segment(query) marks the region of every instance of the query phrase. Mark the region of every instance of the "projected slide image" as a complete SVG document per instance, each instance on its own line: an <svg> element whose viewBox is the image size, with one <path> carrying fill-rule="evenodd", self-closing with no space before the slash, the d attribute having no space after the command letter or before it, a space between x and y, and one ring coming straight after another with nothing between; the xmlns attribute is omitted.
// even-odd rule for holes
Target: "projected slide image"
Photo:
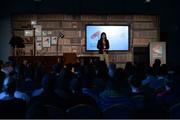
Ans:
<svg viewBox="0 0 180 120"><path fill-rule="evenodd" d="M107 37L107 38L109 41L110 46L109 50L110 50L114 51L112 50L118 51L116 50L124 51L122 50L126 51L129 50L129 26L119 26L115 25L117 26L103 25L87 25L86 28L86 48L87 52L88 50L90 51L97 50L97 43L100 38L101 33L104 32L106 33Z"/></svg>

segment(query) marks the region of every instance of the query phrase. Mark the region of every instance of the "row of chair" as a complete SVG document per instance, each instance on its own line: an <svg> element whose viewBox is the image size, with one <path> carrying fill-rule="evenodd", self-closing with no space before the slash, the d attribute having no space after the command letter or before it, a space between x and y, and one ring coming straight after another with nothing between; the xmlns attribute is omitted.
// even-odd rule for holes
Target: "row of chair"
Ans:
<svg viewBox="0 0 180 120"><path fill-rule="evenodd" d="M66 118L73 119L71 118L84 119L82 118L86 119L91 118L89 119L98 118L133 118L133 112L126 106L121 104L117 104L112 106L104 111L105 112L102 112L98 109L89 105L83 104L79 104L70 108L65 111L61 109L51 105L44 105L38 108L40 109L37 109L37 106L35 110L30 108L27 112L26 117L27 118L31 118L29 119L36 118Z"/></svg>
<svg viewBox="0 0 180 120"><path fill-rule="evenodd" d="M126 118L130 119L132 118L136 118L135 115L134 111L130 110L128 106L121 104L117 104L113 105L104 111L102 113L100 110L89 105L84 104L80 104L70 108L65 111L61 109L51 105L43 105L40 109L32 110L34 109L29 109L26 115L26 118L66 118L73 119L71 118L82 119L86 119L91 118L89 119L98 118L106 118L110 119L117 118L126 119ZM171 107L170 112L170 118L180 118L180 103L177 104Z"/></svg>

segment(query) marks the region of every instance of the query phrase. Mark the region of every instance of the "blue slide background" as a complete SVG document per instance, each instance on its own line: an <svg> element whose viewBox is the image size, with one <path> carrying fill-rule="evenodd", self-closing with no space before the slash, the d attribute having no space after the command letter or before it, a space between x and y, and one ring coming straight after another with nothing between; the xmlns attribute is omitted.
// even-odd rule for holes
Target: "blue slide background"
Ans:
<svg viewBox="0 0 180 120"><path fill-rule="evenodd" d="M103 32L105 32L107 36L108 41L109 39L110 49L108 50L128 50L129 46L129 29L128 27L130 26L101 26L97 25L99 26L95 26L89 25L91 26L86 26L86 50L97 50L97 43L100 38L100 34Z"/></svg>

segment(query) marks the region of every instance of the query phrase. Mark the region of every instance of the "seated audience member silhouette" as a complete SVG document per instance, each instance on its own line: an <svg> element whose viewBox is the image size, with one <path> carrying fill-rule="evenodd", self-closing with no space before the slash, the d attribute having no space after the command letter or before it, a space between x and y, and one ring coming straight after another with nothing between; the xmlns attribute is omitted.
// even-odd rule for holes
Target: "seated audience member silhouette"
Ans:
<svg viewBox="0 0 180 120"><path fill-rule="evenodd" d="M96 77L94 81L94 83L96 87L98 93L102 92L105 88L108 80L109 80L108 69L108 68L105 62L103 61L98 61L97 65L96 66Z"/></svg>
<svg viewBox="0 0 180 120"><path fill-rule="evenodd" d="M59 76L55 81L54 91L58 96L59 97L61 98L63 102L61 102L64 106L63 105L64 109L66 109L74 105L74 102L72 98L74 97L73 91L71 87L70 88L70 83L73 77L71 76L73 76L71 70L71 68L68 64L67 67L62 69L60 72L60 75Z"/></svg>
<svg viewBox="0 0 180 120"><path fill-rule="evenodd" d="M155 60L152 67L153 67L153 73L156 75L159 73L161 64L161 60L159 59L155 59Z"/></svg>
<svg viewBox="0 0 180 120"><path fill-rule="evenodd" d="M64 69L60 74L61 78L58 80L57 81L56 86L57 84L55 91L58 95L60 97L63 99L64 99L66 107L67 108L71 107L78 104L89 104L95 106L96 106L96 103L94 99L89 96L86 96L81 93L82 92L77 92L77 87L79 90L78 85L79 87L78 83L79 84L78 82L80 82L76 75L74 75L72 71L68 67Z"/></svg>
<svg viewBox="0 0 180 120"><path fill-rule="evenodd" d="M6 74L6 79L9 79L10 76L11 78L15 79L16 85L16 90L14 92L14 97L17 98L24 100L27 102L30 100L29 96L24 92L20 91L23 89L21 89L23 85L19 83L22 83L23 81L20 76L23 75L22 70L21 71L20 66L16 67L15 71L16 70L15 72L14 69L14 68L12 64L10 63L6 63L3 67L2 71Z"/></svg>
<svg viewBox="0 0 180 120"><path fill-rule="evenodd" d="M142 85L145 86L154 87L150 85L152 84L150 83L154 83L152 82L157 80L156 76L154 76L153 72L153 68L151 67L147 67L146 70L146 78L142 81Z"/></svg>
<svg viewBox="0 0 180 120"><path fill-rule="evenodd" d="M46 69L44 67L42 63L38 62L34 64L35 68L34 69L33 77L32 86L33 90L32 91L32 96L31 94L32 97L39 96L43 90L42 85L41 85L44 74L46 73Z"/></svg>
<svg viewBox="0 0 180 120"><path fill-rule="evenodd" d="M179 103L180 99L179 94L180 93L179 88L180 84L179 79L179 75L174 74L172 75L168 74L168 76L166 80L165 81L165 85L164 89L156 94L156 97L159 103L163 106L169 108L177 103Z"/></svg>
<svg viewBox="0 0 180 120"><path fill-rule="evenodd" d="M0 93L2 89L3 82L6 76L6 74L1 70L3 63L0 63Z"/></svg>
<svg viewBox="0 0 180 120"><path fill-rule="evenodd" d="M26 63L23 62L24 69L23 72L23 76L22 74L23 78L22 77L23 81L24 82L19 82L24 85L21 85L21 86L24 92L25 91L29 96L33 90L34 75L34 67L32 63L27 61L27 63L25 62Z"/></svg>
<svg viewBox="0 0 180 120"><path fill-rule="evenodd" d="M23 118L25 117L26 105L25 101L24 101L20 99L18 99L14 97L14 93L16 88L16 83L14 78L10 76L9 76L7 77L6 77L3 83L3 92L0 93L0 118Z"/></svg>
<svg viewBox="0 0 180 120"><path fill-rule="evenodd" d="M30 101L31 106L35 104L43 105L47 105L46 104L55 106L63 108L64 107L63 103L64 105L63 99L62 99L59 97L58 96L54 91L54 84L55 78L50 74L45 74L42 79L41 86L40 88L33 92L38 92L36 93L38 94L34 93L35 96L33 96L31 102Z"/></svg>
<svg viewBox="0 0 180 120"><path fill-rule="evenodd" d="M98 107L97 106L95 99L91 96L86 94L80 93L74 93L72 98L71 96L71 98L70 103L71 101L71 106L74 106L80 104L84 104L89 105L94 107Z"/></svg>
<svg viewBox="0 0 180 120"><path fill-rule="evenodd" d="M52 69L51 73L55 78L59 77L61 69L63 68L63 63L60 63L52 65Z"/></svg>
<svg viewBox="0 0 180 120"><path fill-rule="evenodd" d="M114 78L109 81L106 88L103 92L100 93L99 100L97 102L99 106L102 110L103 111L107 108L111 106L111 105L118 104L124 104L132 108L132 109L134 108L134 104L130 97L128 96L129 88L127 81L125 79L125 75L123 69L119 68L115 71L115 73Z"/></svg>
<svg viewBox="0 0 180 120"><path fill-rule="evenodd" d="M163 64L164 65L161 65L157 74L156 75L157 79L151 82L151 86L149 86L157 91L163 89L165 86L165 81L167 80L167 76L168 72L167 65Z"/></svg>
<svg viewBox="0 0 180 120"><path fill-rule="evenodd" d="M6 77L7 76L11 74L14 74L14 71L13 64L9 62L7 62L2 66L1 70L4 74L5 72Z"/></svg>
<svg viewBox="0 0 180 120"><path fill-rule="evenodd" d="M110 78L113 78L116 70L116 64L112 63L109 65L108 72L108 74Z"/></svg>
<svg viewBox="0 0 180 120"><path fill-rule="evenodd" d="M128 80L131 88L131 96L141 95L145 95L143 93L143 91L141 87L141 81L146 77L144 75L140 74L133 74L135 75L131 75Z"/></svg>
<svg viewBox="0 0 180 120"><path fill-rule="evenodd" d="M148 90L143 87L144 100L142 101L144 101L143 104L143 108L139 109L137 112L137 117L140 118L166 118L168 114L167 113L165 109L159 104L155 98L154 93L155 92L157 91L155 91L149 92ZM155 90L158 90L162 84L158 84L163 82L160 81L162 80L157 81L159 80L154 80L153 82L152 80L150 85L153 85ZM147 68L142 66L141 67L140 69L144 70L143 71ZM143 75L144 72L137 72L138 70L135 71L138 73L142 73L139 75Z"/></svg>
<svg viewBox="0 0 180 120"><path fill-rule="evenodd" d="M91 65L86 65L83 70L82 79L81 77L82 81L82 93L85 95L90 96L95 99L98 99L98 93L95 87L96 87L93 81L94 81L94 80L96 76L95 67Z"/></svg>
<svg viewBox="0 0 180 120"><path fill-rule="evenodd" d="M25 82L24 75L25 67L22 63L21 65L21 61L18 61L15 65L14 72L15 70L16 85L16 89L14 93L14 97L17 98L21 99L27 102L27 104L30 100L30 97L24 92L26 92L25 89L26 83Z"/></svg>
<svg viewBox="0 0 180 120"><path fill-rule="evenodd" d="M72 103L72 106L80 104L86 104L97 107L96 102L95 100L97 96L96 90L94 89L93 82L93 74L96 75L94 74L96 73L92 73L96 71L92 71L90 70L93 70L92 66L88 65L84 68L84 75L82 77L78 77L78 74L76 72L72 72L73 74L71 80L69 82L69 87L73 94L71 98L72 100L71 105ZM88 71L90 71L91 71L91 73L91 77L90 74ZM87 76L84 76L85 75Z"/></svg>
<svg viewBox="0 0 180 120"><path fill-rule="evenodd" d="M63 68L60 73L59 77L56 79L55 84L55 92L62 98L66 98L64 99L72 97L73 94L70 88L69 87L70 82L72 78L72 76L71 69L67 68Z"/></svg>
<svg viewBox="0 0 180 120"><path fill-rule="evenodd" d="M20 83L24 80L20 79L17 79L16 82L16 89L14 93L14 97L17 98L21 99L25 101L27 102L25 103L29 103L30 99L30 96L26 93L24 89L21 89L24 87L20 87L24 84Z"/></svg>
<svg viewBox="0 0 180 120"><path fill-rule="evenodd" d="M134 67L132 63L131 62L127 62L124 69L125 73L125 74L127 78L134 73Z"/></svg>
<svg viewBox="0 0 180 120"><path fill-rule="evenodd" d="M156 94L157 99L159 100L161 104L168 105L169 104L168 101L165 100L168 100L168 96L170 100L170 96L173 94L174 90L173 92L174 87L173 83L174 85L173 81L167 80L165 81L165 85L164 89Z"/></svg>
<svg viewBox="0 0 180 120"><path fill-rule="evenodd" d="M14 98L14 93L16 86L15 79L11 77L9 77L9 76L5 78L3 84L3 92L0 93L0 100L8 100Z"/></svg>

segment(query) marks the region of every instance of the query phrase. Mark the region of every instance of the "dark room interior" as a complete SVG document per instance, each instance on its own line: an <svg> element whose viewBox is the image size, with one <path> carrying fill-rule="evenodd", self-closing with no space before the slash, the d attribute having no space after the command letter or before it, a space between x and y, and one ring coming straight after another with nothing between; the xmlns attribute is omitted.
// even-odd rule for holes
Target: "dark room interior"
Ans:
<svg viewBox="0 0 180 120"><path fill-rule="evenodd" d="M141 118L146 119L180 119L180 99L179 95L180 77L180 43L179 38L180 31L179 0L1 0L0 9L0 107L0 119L5 118L18 118L27 119L55 118L98 119L111 119L115 118L122 119L137 119ZM124 42L119 42L115 40L114 35L119 40ZM13 40L17 42L13 44Z"/></svg>

